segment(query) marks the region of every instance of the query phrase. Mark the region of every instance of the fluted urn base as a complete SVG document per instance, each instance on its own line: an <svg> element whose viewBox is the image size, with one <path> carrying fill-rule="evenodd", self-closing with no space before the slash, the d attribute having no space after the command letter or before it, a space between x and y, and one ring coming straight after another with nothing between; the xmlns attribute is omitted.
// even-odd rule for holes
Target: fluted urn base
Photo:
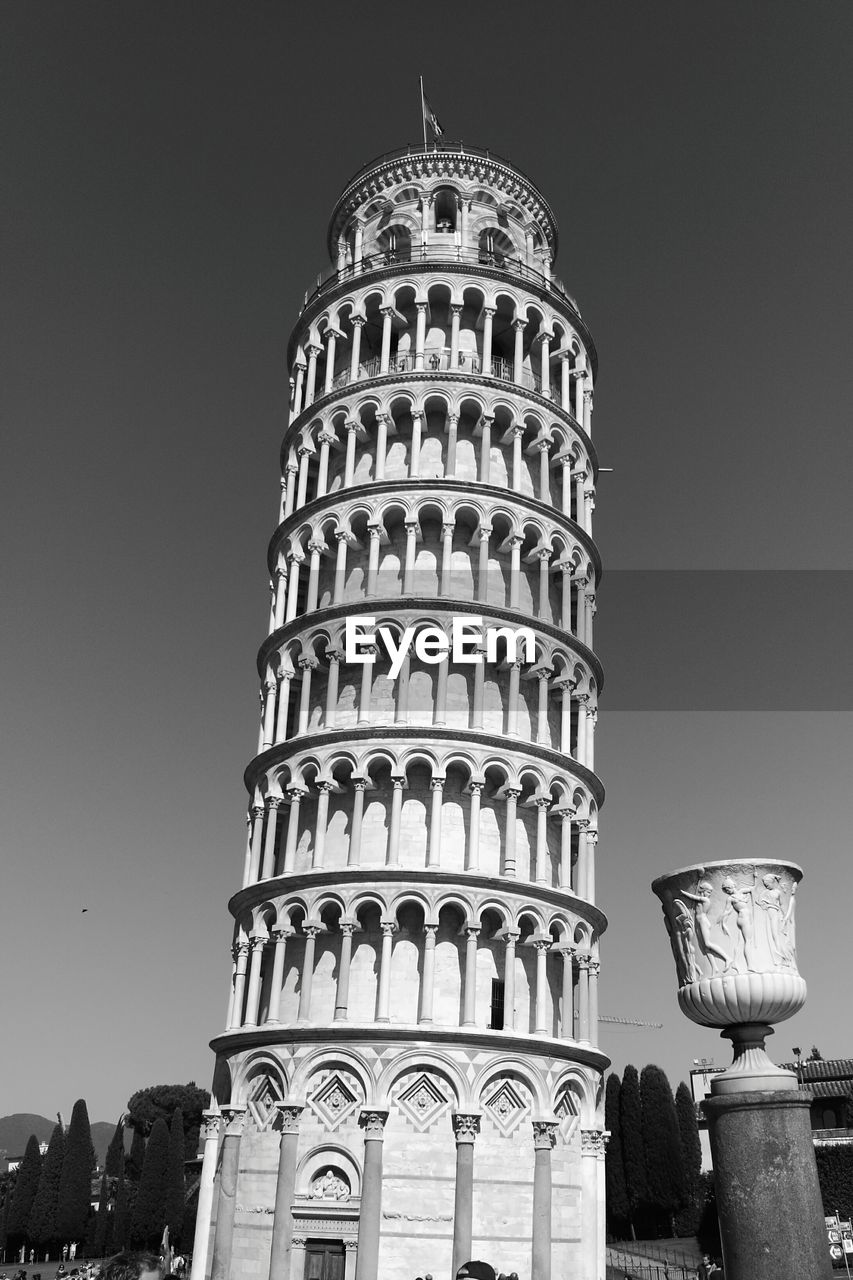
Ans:
<svg viewBox="0 0 853 1280"><path fill-rule="evenodd" d="M737 1025L756 1023L774 1024L791 1017L803 1007L807 992L805 980L796 972L751 972L740 974L727 974L706 978L681 986L678 992L678 1001L681 1011L693 1021L705 1026L722 1028Z"/></svg>
<svg viewBox="0 0 853 1280"><path fill-rule="evenodd" d="M726 1071L714 1076L711 1085L712 1096L720 1096L757 1091L770 1092L774 1091L797 1090L798 1084L795 1074L773 1063L766 1052L764 1043L767 1036L773 1034L773 1028L763 1023L745 1023L725 1028L721 1033L722 1037L732 1041L734 1052L733 1063Z"/></svg>

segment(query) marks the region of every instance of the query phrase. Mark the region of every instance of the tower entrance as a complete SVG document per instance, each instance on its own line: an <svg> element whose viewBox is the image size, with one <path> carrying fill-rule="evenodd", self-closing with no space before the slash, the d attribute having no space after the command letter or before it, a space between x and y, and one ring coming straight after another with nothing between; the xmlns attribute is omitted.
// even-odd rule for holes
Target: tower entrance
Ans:
<svg viewBox="0 0 853 1280"><path fill-rule="evenodd" d="M309 1240L306 1244L306 1258L304 1280L344 1280L345 1262L345 1253L343 1240Z"/></svg>

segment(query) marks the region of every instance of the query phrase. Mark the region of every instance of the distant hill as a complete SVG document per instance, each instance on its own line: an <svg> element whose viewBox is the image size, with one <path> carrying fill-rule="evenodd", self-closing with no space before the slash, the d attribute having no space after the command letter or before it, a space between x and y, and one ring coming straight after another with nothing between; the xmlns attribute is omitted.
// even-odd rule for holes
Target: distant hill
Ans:
<svg viewBox="0 0 853 1280"><path fill-rule="evenodd" d="M0 1118L0 1150L5 1150L10 1158L22 1156L30 1135L35 1134L40 1143L49 1141L56 1121L37 1114L25 1113L18 1113ZM99 1165L103 1166L107 1149L115 1128L114 1122L92 1122L91 1127L92 1139ZM70 1120L70 1115L64 1118L66 1125Z"/></svg>

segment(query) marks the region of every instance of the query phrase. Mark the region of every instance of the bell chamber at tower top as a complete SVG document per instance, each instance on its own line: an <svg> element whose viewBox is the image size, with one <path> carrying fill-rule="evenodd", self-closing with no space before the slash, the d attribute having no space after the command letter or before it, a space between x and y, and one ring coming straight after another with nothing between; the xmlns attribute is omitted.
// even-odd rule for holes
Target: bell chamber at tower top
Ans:
<svg viewBox="0 0 853 1280"><path fill-rule="evenodd" d="M453 144L428 152L408 149L379 158L350 181L336 205L329 224L328 245L331 264L308 296L289 344L293 418L323 396L349 384L398 373L452 373L506 383L560 407L590 436L591 381L597 366L595 349L575 301L552 272L558 237L556 219L535 186L517 170L488 152Z"/></svg>

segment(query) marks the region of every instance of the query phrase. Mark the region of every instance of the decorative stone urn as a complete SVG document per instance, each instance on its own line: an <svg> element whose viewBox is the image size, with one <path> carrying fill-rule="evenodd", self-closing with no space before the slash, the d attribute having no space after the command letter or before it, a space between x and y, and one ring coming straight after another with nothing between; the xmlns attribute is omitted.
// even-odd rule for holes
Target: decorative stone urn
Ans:
<svg viewBox="0 0 853 1280"><path fill-rule="evenodd" d="M797 1089L796 1076L775 1066L764 1051L764 1039L773 1031L771 1024L790 1018L804 1005L807 988L797 969L795 933L795 902L802 871L795 863L753 859L692 865L655 879L651 889L660 898L677 971L679 1005L685 1016L702 1025L719 1028L734 1045L734 1062L727 1071L713 1077L712 1094L773 1089Z"/></svg>

